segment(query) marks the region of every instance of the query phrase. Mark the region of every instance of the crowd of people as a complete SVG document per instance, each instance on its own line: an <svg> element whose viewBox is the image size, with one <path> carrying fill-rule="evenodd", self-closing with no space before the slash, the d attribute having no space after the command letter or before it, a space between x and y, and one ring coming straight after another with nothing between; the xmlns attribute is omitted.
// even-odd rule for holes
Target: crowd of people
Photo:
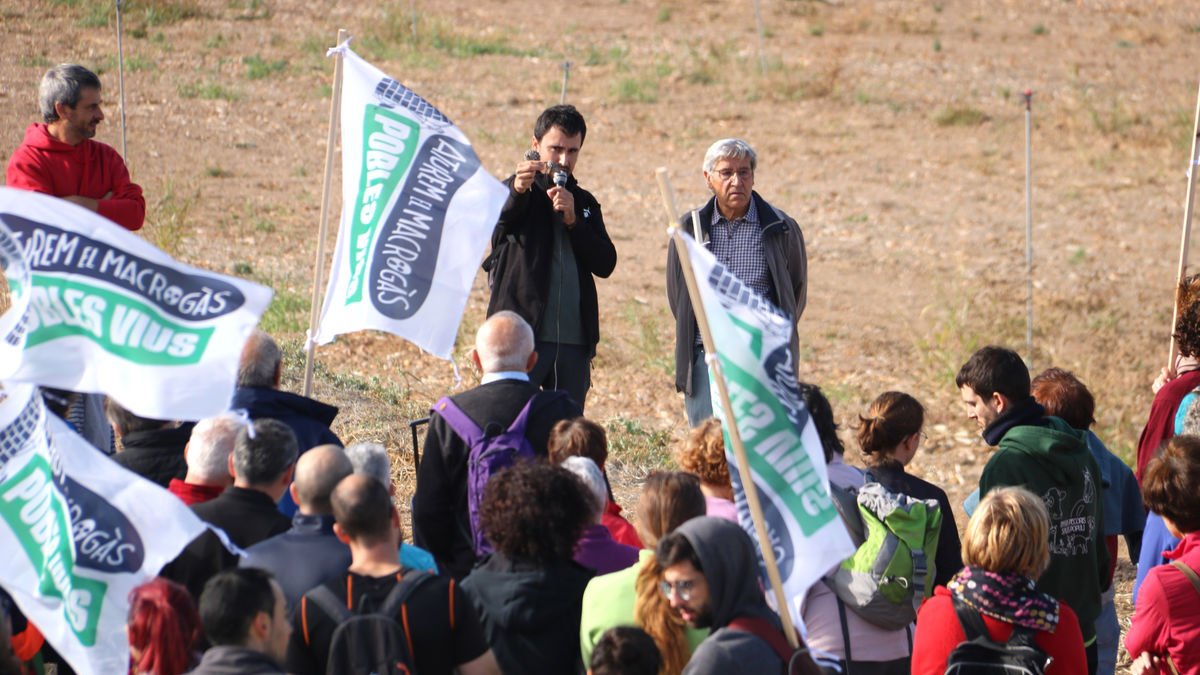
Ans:
<svg viewBox="0 0 1200 675"><path fill-rule="evenodd" d="M130 673L141 675L252 673L590 673L600 675L755 673L942 674L1001 659L1049 675L1113 675L1121 634L1112 594L1118 536L1138 563L1136 608L1124 641L1136 672L1200 673L1200 575L1200 278L1189 279L1179 297L1179 365L1161 374L1133 473L1093 433L1095 399L1082 380L1056 367L1033 377L1018 353L996 345L979 349L961 366L953 385L992 453L962 511L969 515L961 541L956 510L943 489L907 471L925 438L925 407L909 393L880 394L852 425L865 467L848 464L833 407L818 386L801 382L800 393L822 444L829 492L858 550L790 604L801 621L791 636L764 587L748 512L734 488L722 424L713 418L706 355L673 246L668 252L668 303L676 318L676 381L692 428L674 454L679 471L654 471L642 481L632 523L624 516L608 477L605 429L583 415L599 331L595 279L612 273L617 260L596 200L572 175L587 131L583 118L572 106L554 106L537 118L530 153L515 169L487 263L493 296L470 357L481 374L480 385L434 403L412 498L412 540L407 542L387 450L376 444L344 445L331 430L337 408L281 390L282 354L272 337L258 330L245 341L230 413L192 423L140 418L115 402L46 389L47 408L69 421L120 466L168 489L229 541L209 529L129 598ZM134 230L141 226L145 202L112 149L90 140L102 118L99 78L76 65L49 71L42 88L43 124L33 124L9 164L7 184L67 198ZM741 139L714 142L702 165L713 199L680 221L751 289L799 319L808 294L804 238L796 221L752 191L757 154ZM0 674L69 667L13 604L0 593ZM889 573L873 575L856 564L886 548ZM67 179L82 166L104 167L81 182Z"/></svg>

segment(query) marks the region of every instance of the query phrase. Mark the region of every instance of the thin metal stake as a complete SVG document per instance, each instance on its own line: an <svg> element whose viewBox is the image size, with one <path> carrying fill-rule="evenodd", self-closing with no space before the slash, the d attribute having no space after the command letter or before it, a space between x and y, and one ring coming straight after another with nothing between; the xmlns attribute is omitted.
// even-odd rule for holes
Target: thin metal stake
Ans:
<svg viewBox="0 0 1200 675"><path fill-rule="evenodd" d="M126 133L126 113L125 98L123 52L122 10L123 0L115 0L116 12L118 55L119 87L119 103L121 118L121 132L122 156L128 168L129 161L127 152Z"/></svg>
<svg viewBox="0 0 1200 675"><path fill-rule="evenodd" d="M1031 118L1031 108L1032 90L1026 90L1023 94L1025 105L1025 165L1026 173L1025 187L1026 205L1026 256L1027 286L1026 309L1027 318L1026 337L1027 359L1032 360L1033 352L1033 257L1032 234L1032 183L1031 138L1032 129Z"/></svg>
<svg viewBox="0 0 1200 675"><path fill-rule="evenodd" d="M562 65L563 74L560 98L560 104L565 104L566 100L569 76L571 65L571 61L564 61Z"/></svg>

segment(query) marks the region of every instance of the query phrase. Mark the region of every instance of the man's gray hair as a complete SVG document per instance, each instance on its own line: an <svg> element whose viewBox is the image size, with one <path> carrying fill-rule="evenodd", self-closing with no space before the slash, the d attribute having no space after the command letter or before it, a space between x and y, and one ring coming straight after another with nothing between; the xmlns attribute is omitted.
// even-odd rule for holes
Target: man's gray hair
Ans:
<svg viewBox="0 0 1200 675"><path fill-rule="evenodd" d="M751 170L756 170L757 156L755 151L746 141L735 138L725 138L717 141L710 146L705 155L703 166L703 171L707 173L711 172L716 163L723 159L749 159Z"/></svg>
<svg viewBox="0 0 1200 675"><path fill-rule="evenodd" d="M390 458L385 447L377 443L364 442L351 445L345 449L345 453L353 466L354 473L367 475L376 479L386 488L390 488L392 483Z"/></svg>
<svg viewBox="0 0 1200 675"><path fill-rule="evenodd" d="M594 511L590 514L592 522L599 522L607 504L608 496L608 488L603 473L592 459L580 456L572 456L563 461L561 466L577 476L587 489L589 502L593 505Z"/></svg>
<svg viewBox="0 0 1200 675"><path fill-rule="evenodd" d="M227 413L200 420L193 428L188 445L187 456L188 472L200 480L216 482L222 482L229 479L228 458L233 451L238 433L246 424L242 419L232 414Z"/></svg>
<svg viewBox="0 0 1200 675"><path fill-rule="evenodd" d="M259 418L240 430L234 447L233 458L236 480L245 485L254 486L268 485L279 480L296 461L299 455L298 443L295 435L291 428L282 422L272 418Z"/></svg>
<svg viewBox="0 0 1200 675"><path fill-rule="evenodd" d="M253 387L274 388L276 374L281 366L282 354L277 342L266 332L256 328L246 340L240 357L237 381L237 387Z"/></svg>
<svg viewBox="0 0 1200 675"><path fill-rule="evenodd" d="M44 122L50 123L59 119L56 109L56 103L61 103L73 109L78 103L82 90L86 88L101 89L101 82L95 73L81 66L74 64L61 64L47 71L43 77L39 89L39 106Z"/></svg>
<svg viewBox="0 0 1200 675"><path fill-rule="evenodd" d="M505 310L497 312L487 319L477 332L475 346L484 373L511 371L525 372L530 355L535 349L533 330L519 314Z"/></svg>

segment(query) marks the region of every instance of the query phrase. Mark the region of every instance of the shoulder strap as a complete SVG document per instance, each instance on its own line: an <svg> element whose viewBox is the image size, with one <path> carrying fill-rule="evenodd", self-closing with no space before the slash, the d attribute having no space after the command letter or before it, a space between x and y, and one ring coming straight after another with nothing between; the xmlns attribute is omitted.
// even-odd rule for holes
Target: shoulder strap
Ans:
<svg viewBox="0 0 1200 675"><path fill-rule="evenodd" d="M446 396L439 399L432 408L432 412L435 412L444 419L453 431L469 446L474 446L483 436L483 430L459 407L454 403L450 397Z"/></svg>
<svg viewBox="0 0 1200 675"><path fill-rule="evenodd" d="M1200 576L1191 568L1179 560L1175 560L1170 563L1171 565L1184 574L1188 579L1197 593L1200 593Z"/></svg>
<svg viewBox="0 0 1200 675"><path fill-rule="evenodd" d="M427 572L422 570L408 570L402 577L399 583L394 586L380 606L378 612L386 616L394 617L416 589L424 582L433 576Z"/></svg>
<svg viewBox="0 0 1200 675"><path fill-rule="evenodd" d="M990 640L991 638L981 614L956 597L951 597L955 612L962 627L967 641L969 641L981 636Z"/></svg>
<svg viewBox="0 0 1200 675"><path fill-rule="evenodd" d="M528 418L535 412L545 407L551 403L556 402L567 396L565 390L549 390L535 392L523 407L514 420L508 427L508 431L513 431L517 429L526 427L528 422Z"/></svg>
<svg viewBox="0 0 1200 675"><path fill-rule="evenodd" d="M785 664L789 664L794 650L782 632L775 627L772 623L760 617L737 617L727 625L731 629L751 633L766 642Z"/></svg>
<svg viewBox="0 0 1200 675"><path fill-rule="evenodd" d="M310 590L305 596L314 603L331 618L340 623L352 616L352 612L336 596L328 587L323 585Z"/></svg>

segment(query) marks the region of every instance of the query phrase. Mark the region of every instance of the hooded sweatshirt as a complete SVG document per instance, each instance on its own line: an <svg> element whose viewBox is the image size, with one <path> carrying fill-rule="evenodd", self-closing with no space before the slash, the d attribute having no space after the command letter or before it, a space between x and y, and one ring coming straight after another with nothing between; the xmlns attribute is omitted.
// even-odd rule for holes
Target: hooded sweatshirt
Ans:
<svg viewBox="0 0 1200 675"><path fill-rule="evenodd" d="M1021 486L1041 498L1049 510L1051 563L1038 581L1037 588L1068 604L1078 616L1085 644L1095 639L1095 621L1100 612L1102 591L1108 568L1108 553L1103 541L1104 529L1100 470L1086 444L1084 432L1076 430L1057 417L1044 417L1044 409L1030 399L1015 406L1011 414L1006 412L985 429L984 436L990 443L998 443L999 449L986 464L980 479L980 494L984 496L995 487ZM1022 423L1012 424L1017 417Z"/></svg>
<svg viewBox="0 0 1200 675"><path fill-rule="evenodd" d="M59 141L50 135L45 124L35 123L27 127L23 143L14 151L7 168L6 183L9 187L42 193L57 197L80 196L98 200L98 214L130 230L138 230L143 226L145 215L145 202L141 187L131 181L125 163L116 150L107 145L87 138L75 146Z"/></svg>
<svg viewBox="0 0 1200 675"><path fill-rule="evenodd" d="M764 640L748 632L727 628L728 624L738 617L756 617L765 619L782 631L779 619L766 603L759 581L758 559L751 539L737 524L716 517L699 517L688 521L675 530L686 538L697 554L709 591L709 599L712 616L712 633L696 649L683 671L684 675L733 674L761 675L781 672L785 665Z"/></svg>
<svg viewBox="0 0 1200 675"><path fill-rule="evenodd" d="M594 573L571 560L543 567L527 562L510 560L497 552L483 560L460 585L478 612L487 639L504 675L576 672L580 658L579 629L584 591Z"/></svg>

